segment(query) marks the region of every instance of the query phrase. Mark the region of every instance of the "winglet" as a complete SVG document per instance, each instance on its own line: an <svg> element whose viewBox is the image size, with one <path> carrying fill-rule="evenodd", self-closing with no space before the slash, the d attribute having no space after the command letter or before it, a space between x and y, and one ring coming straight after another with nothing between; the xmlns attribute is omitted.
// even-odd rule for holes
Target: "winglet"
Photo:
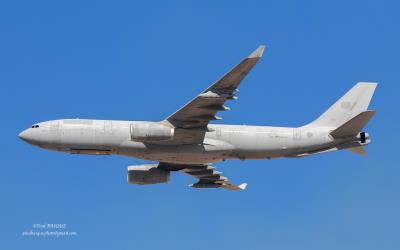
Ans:
<svg viewBox="0 0 400 250"><path fill-rule="evenodd" d="M265 49L265 45L260 45L259 47L248 56L248 58L261 58Z"/></svg>
<svg viewBox="0 0 400 250"><path fill-rule="evenodd" d="M238 188L242 190L243 190L247 187L247 183L243 183L239 185L238 184Z"/></svg>
<svg viewBox="0 0 400 250"><path fill-rule="evenodd" d="M221 187L228 190L234 191L239 190L243 190L247 187L247 183L243 183L239 185L233 185L229 183L225 184L222 184Z"/></svg>

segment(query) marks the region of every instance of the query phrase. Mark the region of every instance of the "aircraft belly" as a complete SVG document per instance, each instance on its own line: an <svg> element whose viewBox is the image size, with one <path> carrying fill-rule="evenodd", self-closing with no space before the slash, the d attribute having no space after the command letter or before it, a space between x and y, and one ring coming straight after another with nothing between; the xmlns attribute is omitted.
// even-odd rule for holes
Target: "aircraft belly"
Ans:
<svg viewBox="0 0 400 250"><path fill-rule="evenodd" d="M253 139L247 141L247 143L243 143L238 140L235 151L237 158L242 159L262 159L280 157L284 156L292 151L296 147L290 135L286 133L279 133L272 131L265 132L265 131L260 132L258 130Z"/></svg>
<svg viewBox="0 0 400 250"><path fill-rule="evenodd" d="M222 153L212 153L190 152L191 153L185 152L181 152L177 151L167 152L153 151L155 152L149 151L144 152L130 151L118 151L118 154L154 161L164 162L179 163L191 163L196 164L208 163L225 160L227 157Z"/></svg>
<svg viewBox="0 0 400 250"><path fill-rule="evenodd" d="M188 163L207 163L224 160L224 158L227 158L227 151L231 150L232 146L228 146L218 142L212 141L213 144L193 145L182 145L174 146L159 148L157 150L151 151L148 154L149 158L156 159L159 161L173 162ZM208 140L206 138L205 142Z"/></svg>
<svg viewBox="0 0 400 250"><path fill-rule="evenodd" d="M208 163L218 161L222 161L225 159L230 158L229 153L233 150L233 146L227 143L210 139L206 139L204 144L174 145L165 145L149 144L127 140L120 145L117 151L117 154L140 158L154 161L184 163Z"/></svg>

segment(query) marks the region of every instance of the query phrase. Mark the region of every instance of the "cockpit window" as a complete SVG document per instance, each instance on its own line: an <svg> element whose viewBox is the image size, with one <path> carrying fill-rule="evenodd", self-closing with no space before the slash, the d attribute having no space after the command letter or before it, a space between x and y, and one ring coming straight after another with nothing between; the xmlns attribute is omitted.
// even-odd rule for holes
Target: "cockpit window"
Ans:
<svg viewBox="0 0 400 250"><path fill-rule="evenodd" d="M38 125L34 125L30 128L38 128L40 126Z"/></svg>

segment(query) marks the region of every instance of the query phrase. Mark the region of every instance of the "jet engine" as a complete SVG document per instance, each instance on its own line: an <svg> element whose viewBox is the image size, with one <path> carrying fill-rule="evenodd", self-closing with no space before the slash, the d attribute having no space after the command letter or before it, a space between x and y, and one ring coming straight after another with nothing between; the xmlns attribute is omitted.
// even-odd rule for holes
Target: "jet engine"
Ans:
<svg viewBox="0 0 400 250"><path fill-rule="evenodd" d="M361 144L369 144L371 141L369 137L369 134L365 132L360 132L357 136L357 138Z"/></svg>
<svg viewBox="0 0 400 250"><path fill-rule="evenodd" d="M128 183L131 184L141 184L139 185L149 184L164 183L169 181L170 177L170 171L159 168L158 169L158 164L143 164L145 165L140 165L128 166L127 177Z"/></svg>
<svg viewBox="0 0 400 250"><path fill-rule="evenodd" d="M163 141L172 140L174 135L174 128L172 128L168 126L161 123L155 122L139 122L135 123L130 124L130 132L131 140L136 141L146 142L147 141Z"/></svg>

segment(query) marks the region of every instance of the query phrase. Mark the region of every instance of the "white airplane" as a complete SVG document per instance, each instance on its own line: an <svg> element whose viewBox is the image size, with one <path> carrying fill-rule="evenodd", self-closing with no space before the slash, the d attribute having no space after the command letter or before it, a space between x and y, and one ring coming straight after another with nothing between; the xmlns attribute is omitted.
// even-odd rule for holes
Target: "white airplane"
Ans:
<svg viewBox="0 0 400 250"><path fill-rule="evenodd" d="M359 82L319 117L312 122L300 127L280 127L210 124L210 120L218 120L216 112L230 110L223 104L228 100L235 100L237 88L243 79L262 56L265 46L261 46L221 78L177 111L164 120L158 122L73 119L55 120L38 123L20 133L18 137L31 144L45 149L78 154L89 154L106 155L115 154L156 161L160 163L132 166L128 167L127 178L129 184L151 184L168 182L172 171L179 171L197 178L198 182L189 186L196 188L224 188L230 190L244 190L247 184L234 185L211 165L211 163L233 159L269 159L281 157L300 157L343 149L348 149L357 154L367 154L363 147L371 142L368 133L360 132L376 112L367 109L378 83Z"/></svg>

